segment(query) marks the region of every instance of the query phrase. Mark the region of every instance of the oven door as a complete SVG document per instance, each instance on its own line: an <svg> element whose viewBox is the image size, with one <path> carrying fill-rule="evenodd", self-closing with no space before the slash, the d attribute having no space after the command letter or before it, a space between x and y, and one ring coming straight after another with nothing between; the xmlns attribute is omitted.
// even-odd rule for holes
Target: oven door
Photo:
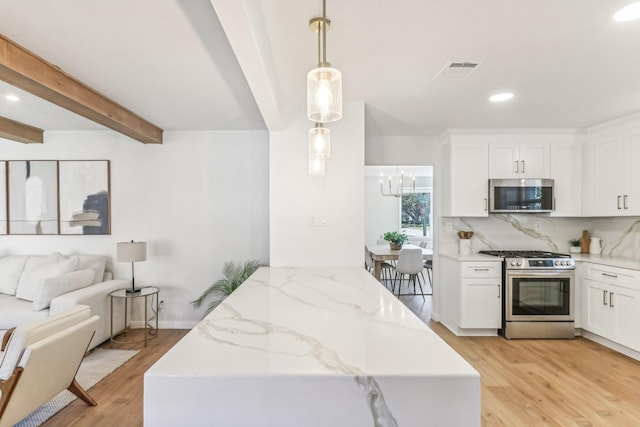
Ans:
<svg viewBox="0 0 640 427"><path fill-rule="evenodd" d="M505 307L506 321L574 321L574 278L575 274L573 270L551 271L539 271L507 270L505 283L506 291Z"/></svg>

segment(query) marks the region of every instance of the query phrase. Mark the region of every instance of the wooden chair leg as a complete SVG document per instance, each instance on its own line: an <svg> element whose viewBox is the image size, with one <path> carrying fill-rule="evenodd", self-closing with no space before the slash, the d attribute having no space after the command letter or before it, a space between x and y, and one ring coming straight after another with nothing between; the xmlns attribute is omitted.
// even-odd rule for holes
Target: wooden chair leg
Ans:
<svg viewBox="0 0 640 427"><path fill-rule="evenodd" d="M87 391L82 388L77 382L75 378L71 384L68 388L68 390L78 397L88 405L91 406L96 406L97 402L89 395Z"/></svg>

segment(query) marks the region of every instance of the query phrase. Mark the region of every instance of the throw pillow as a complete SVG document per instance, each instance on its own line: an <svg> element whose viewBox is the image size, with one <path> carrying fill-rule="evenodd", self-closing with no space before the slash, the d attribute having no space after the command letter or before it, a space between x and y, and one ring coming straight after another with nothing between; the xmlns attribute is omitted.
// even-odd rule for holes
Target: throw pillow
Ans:
<svg viewBox="0 0 640 427"><path fill-rule="evenodd" d="M40 291L40 289L43 285L46 278L58 276L75 270L78 263L78 257L73 257L67 260L43 265L37 268L26 271L30 260L28 260L24 271L17 288L16 293L16 298L32 301L36 298Z"/></svg>
<svg viewBox="0 0 640 427"><path fill-rule="evenodd" d="M13 255L0 258L0 293L10 295L15 295L18 284L26 263L28 256L24 255Z"/></svg>
<svg viewBox="0 0 640 427"><path fill-rule="evenodd" d="M93 284L99 283L103 281L104 274L106 265L106 258L102 256L94 255L78 255L79 263L77 269L84 269L89 268L93 270L94 272Z"/></svg>
<svg viewBox="0 0 640 427"><path fill-rule="evenodd" d="M75 290L89 286L93 283L95 273L93 269L88 268L74 271L58 276L43 279L43 284L38 290L33 302L33 309L38 311L49 307L51 300L56 297Z"/></svg>

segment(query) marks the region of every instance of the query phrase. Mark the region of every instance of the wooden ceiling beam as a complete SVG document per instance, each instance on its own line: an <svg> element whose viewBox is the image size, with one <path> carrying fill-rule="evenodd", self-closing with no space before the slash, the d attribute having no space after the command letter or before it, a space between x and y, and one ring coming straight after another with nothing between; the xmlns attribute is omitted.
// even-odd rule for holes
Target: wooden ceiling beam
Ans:
<svg viewBox="0 0 640 427"><path fill-rule="evenodd" d="M0 137L11 140L23 143L43 143L43 138L44 130L12 120L4 117L0 117Z"/></svg>
<svg viewBox="0 0 640 427"><path fill-rule="evenodd" d="M23 90L116 131L144 143L152 143L161 144L163 130L64 72L59 68L53 65L0 34L0 79Z"/></svg>

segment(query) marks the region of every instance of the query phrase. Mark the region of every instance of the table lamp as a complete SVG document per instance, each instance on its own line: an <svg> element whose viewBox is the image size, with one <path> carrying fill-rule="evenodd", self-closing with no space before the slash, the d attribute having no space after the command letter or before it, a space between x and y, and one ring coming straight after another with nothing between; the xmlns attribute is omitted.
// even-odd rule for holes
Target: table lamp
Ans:
<svg viewBox="0 0 640 427"><path fill-rule="evenodd" d="M132 294L139 293L140 289L135 289L134 264L135 262L144 261L146 260L146 242L134 242L133 240L130 242L117 242L117 262L131 262L132 272L132 288L126 291L127 294Z"/></svg>

